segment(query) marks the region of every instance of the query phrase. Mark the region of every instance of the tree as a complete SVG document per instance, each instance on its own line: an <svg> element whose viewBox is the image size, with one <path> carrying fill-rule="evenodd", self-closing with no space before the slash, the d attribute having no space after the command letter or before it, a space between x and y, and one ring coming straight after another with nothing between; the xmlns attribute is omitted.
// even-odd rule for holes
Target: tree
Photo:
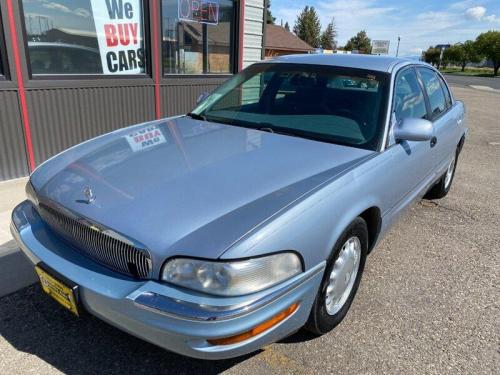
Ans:
<svg viewBox="0 0 500 375"><path fill-rule="evenodd" d="M463 58L463 51L458 43L457 45L453 45L448 48L446 48L443 54L442 63L445 66L449 64L461 65L461 62Z"/></svg>
<svg viewBox="0 0 500 375"><path fill-rule="evenodd" d="M360 53L370 54L371 52L371 40L367 35L366 31L364 30L363 30L359 32L347 42L344 48L346 50L351 51L356 50Z"/></svg>
<svg viewBox="0 0 500 375"><path fill-rule="evenodd" d="M326 28L321 35L320 40L320 42L321 48L326 49L332 50L336 48L336 42L335 38L337 33L334 26L333 19L332 22L328 24Z"/></svg>
<svg viewBox="0 0 500 375"><path fill-rule="evenodd" d="M498 73L500 66L500 31L493 31L493 30L481 34L477 37L476 42L477 50L480 55L483 56L492 61L494 69L494 76L498 75Z"/></svg>
<svg viewBox="0 0 500 375"><path fill-rule="evenodd" d="M460 66L463 72L467 63L472 62L480 62L480 57L477 52L477 46L472 40L468 40L463 43L458 43L446 49L443 54L443 60L445 63L453 63Z"/></svg>
<svg viewBox="0 0 500 375"><path fill-rule="evenodd" d="M290 27L288 22L286 22L284 27L289 33L290 31Z"/></svg>
<svg viewBox="0 0 500 375"><path fill-rule="evenodd" d="M270 11L271 4L271 0L267 0L266 5L266 16L267 24L275 24L275 22L276 18L272 16L271 9Z"/></svg>
<svg viewBox="0 0 500 375"><path fill-rule="evenodd" d="M305 7L302 11L298 16L293 29L294 33L301 39L313 47L318 48L320 45L320 39L321 27L318 15L314 7L305 6Z"/></svg>
<svg viewBox="0 0 500 375"><path fill-rule="evenodd" d="M427 50L423 52L422 56L424 61L428 63L437 67L439 67L441 50L437 48L435 48L431 46Z"/></svg>

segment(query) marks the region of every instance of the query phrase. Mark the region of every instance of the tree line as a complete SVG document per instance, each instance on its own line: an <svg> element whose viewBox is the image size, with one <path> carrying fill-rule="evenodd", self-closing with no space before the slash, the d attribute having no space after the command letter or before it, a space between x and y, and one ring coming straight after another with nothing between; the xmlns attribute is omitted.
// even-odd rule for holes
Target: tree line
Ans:
<svg viewBox="0 0 500 375"><path fill-rule="evenodd" d="M477 63L485 59L492 61L493 65L494 75L498 75L500 67L500 31L492 30L481 34L474 40L468 40L464 42L457 43L447 48L442 52L440 48L431 46L427 50L423 52L422 57L424 61L433 65L439 68L452 64L460 66L463 72L468 63Z"/></svg>
<svg viewBox="0 0 500 375"><path fill-rule="evenodd" d="M371 53L371 40L364 30L360 31L348 41L344 47L338 47L336 38L337 34L334 17L326 26L322 32L321 23L316 9L312 6L305 6L299 15L298 15L293 28L293 32L301 39L314 48L321 48L330 50L339 49L350 51L356 50L360 53ZM270 0L267 3L267 23L274 24L275 20L270 11ZM284 28L291 31L287 21Z"/></svg>

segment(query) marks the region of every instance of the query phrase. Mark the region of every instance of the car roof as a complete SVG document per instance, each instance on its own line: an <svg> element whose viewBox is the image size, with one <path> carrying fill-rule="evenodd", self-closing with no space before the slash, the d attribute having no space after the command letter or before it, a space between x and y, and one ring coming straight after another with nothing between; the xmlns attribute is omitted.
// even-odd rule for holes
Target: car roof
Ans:
<svg viewBox="0 0 500 375"><path fill-rule="evenodd" d="M96 53L99 53L99 50L91 47L79 45L65 43L53 42L28 42L28 47L31 48L40 48L44 47L59 48L68 48L78 50L83 50Z"/></svg>
<svg viewBox="0 0 500 375"><path fill-rule="evenodd" d="M396 66L401 65L418 64L428 66L428 64L415 60L404 58L387 56L356 54L298 54L294 55L287 55L274 58L265 62L281 62L303 64L328 65L340 67L366 69L383 72L391 72Z"/></svg>

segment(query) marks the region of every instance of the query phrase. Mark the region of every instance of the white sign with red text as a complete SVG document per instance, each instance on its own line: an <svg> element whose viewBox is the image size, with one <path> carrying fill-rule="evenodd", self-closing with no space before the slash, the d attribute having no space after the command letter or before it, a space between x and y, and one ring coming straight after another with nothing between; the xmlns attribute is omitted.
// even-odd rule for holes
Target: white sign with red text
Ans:
<svg viewBox="0 0 500 375"><path fill-rule="evenodd" d="M153 125L141 128L125 136L126 139L133 152L141 151L161 144L168 143L159 127Z"/></svg>
<svg viewBox="0 0 500 375"><path fill-rule="evenodd" d="M142 15L142 9L141 0L91 0L92 9L100 52L103 71L104 74L121 75L139 74L144 72L145 60L145 56L143 38Z"/></svg>

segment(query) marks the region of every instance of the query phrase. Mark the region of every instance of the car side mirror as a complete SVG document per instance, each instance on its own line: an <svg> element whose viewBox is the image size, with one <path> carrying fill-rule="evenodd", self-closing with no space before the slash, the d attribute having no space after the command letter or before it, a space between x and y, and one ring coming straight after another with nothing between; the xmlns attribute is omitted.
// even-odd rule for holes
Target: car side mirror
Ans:
<svg viewBox="0 0 500 375"><path fill-rule="evenodd" d="M196 103L197 104L199 104L207 98L210 94L207 92L202 92L198 97Z"/></svg>
<svg viewBox="0 0 500 375"><path fill-rule="evenodd" d="M405 140L406 141L428 141L432 139L434 135L434 128L432 122L424 119L416 118L406 118L396 124L393 130L394 138L397 141Z"/></svg>

